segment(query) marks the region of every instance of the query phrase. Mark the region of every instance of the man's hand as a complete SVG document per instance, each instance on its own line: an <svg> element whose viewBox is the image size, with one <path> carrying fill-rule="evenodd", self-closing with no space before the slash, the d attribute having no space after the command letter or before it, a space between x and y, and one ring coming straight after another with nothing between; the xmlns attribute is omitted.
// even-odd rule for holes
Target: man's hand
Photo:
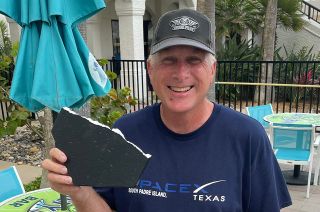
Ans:
<svg viewBox="0 0 320 212"><path fill-rule="evenodd" d="M45 159L42 163L43 168L48 171L48 175L47 175L49 183L52 189L62 194L70 196L72 200L78 211L111 211L110 207L107 204L95 191L92 187L82 186L75 186L72 182L72 177L68 176L68 172L67 168L64 164L67 160L67 156L60 150L56 148L52 148L49 153L52 159Z"/></svg>
<svg viewBox="0 0 320 212"><path fill-rule="evenodd" d="M52 148L49 153L52 159L47 159L42 162L42 167L48 171L48 178L51 188L62 194L73 196L77 194L79 192L81 192L81 187L73 185L71 177L67 175L68 173L67 167L63 164L67 161L67 158L65 154L60 150L56 148Z"/></svg>

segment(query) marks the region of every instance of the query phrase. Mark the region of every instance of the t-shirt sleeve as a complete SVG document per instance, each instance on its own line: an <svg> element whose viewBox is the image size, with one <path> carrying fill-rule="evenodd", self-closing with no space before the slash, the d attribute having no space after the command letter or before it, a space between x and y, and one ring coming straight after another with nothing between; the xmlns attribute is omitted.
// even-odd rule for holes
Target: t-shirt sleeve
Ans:
<svg viewBox="0 0 320 212"><path fill-rule="evenodd" d="M104 199L111 209L115 210L115 206L114 189L112 188L100 188L102 187L98 188L96 187L94 188L97 193Z"/></svg>
<svg viewBox="0 0 320 212"><path fill-rule="evenodd" d="M292 204L291 198L281 171L277 161L275 157L269 140L265 134L262 138L255 140L259 142L253 142L251 150L252 150L251 159L251 181L249 184L249 192L248 211L253 212L257 211L261 212L265 212L274 211L272 212L280 211L280 209L288 206Z"/></svg>

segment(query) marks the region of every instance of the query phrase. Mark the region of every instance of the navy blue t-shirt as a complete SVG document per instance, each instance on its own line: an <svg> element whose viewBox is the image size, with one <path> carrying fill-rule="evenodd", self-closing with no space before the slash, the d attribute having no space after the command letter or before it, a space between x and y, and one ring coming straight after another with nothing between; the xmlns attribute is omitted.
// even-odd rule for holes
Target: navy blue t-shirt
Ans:
<svg viewBox="0 0 320 212"><path fill-rule="evenodd" d="M212 114L205 124L194 132L186 134L177 134L168 129L163 123L160 117L160 105L156 104L134 113L124 116L115 124L115 128L119 128L123 133L126 139L134 143L144 151L152 156L136 187L132 188L100 188L95 190L107 201L110 207L120 212L164 212L168 211L185 212L228 211L275 212L291 204L291 199L280 169L274 155L268 138L263 128L259 123L247 116L217 104L216 103Z"/></svg>

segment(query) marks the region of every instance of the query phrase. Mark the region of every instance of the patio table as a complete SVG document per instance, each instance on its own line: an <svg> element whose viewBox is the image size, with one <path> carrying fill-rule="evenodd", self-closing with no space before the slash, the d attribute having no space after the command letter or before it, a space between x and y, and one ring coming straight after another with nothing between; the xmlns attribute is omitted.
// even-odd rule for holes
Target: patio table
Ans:
<svg viewBox="0 0 320 212"><path fill-rule="evenodd" d="M50 188L44 188L46 189L41 189L25 193L11 198L0 203L0 212L11 212L18 211L16 212L47 211L57 211L55 212L61 211L61 205L60 194ZM63 211L77 212L72 203L70 198L67 196L67 209Z"/></svg>
<svg viewBox="0 0 320 212"><path fill-rule="evenodd" d="M278 113L274 114L271 114L264 117L264 120L270 123L276 124L299 125L305 125L307 126L314 125L318 128L320 128L320 114L308 113ZM301 166L300 165L296 165L295 164L293 173L292 175L292 171L288 170L289 171L283 171L284 178L286 179L287 184L296 185L307 185L308 179L307 181L308 173L306 172L300 171Z"/></svg>
<svg viewBox="0 0 320 212"><path fill-rule="evenodd" d="M284 124L292 124L307 125L311 125L320 126L320 114L308 113L278 113L274 114L271 114L264 117L264 120L271 123Z"/></svg>

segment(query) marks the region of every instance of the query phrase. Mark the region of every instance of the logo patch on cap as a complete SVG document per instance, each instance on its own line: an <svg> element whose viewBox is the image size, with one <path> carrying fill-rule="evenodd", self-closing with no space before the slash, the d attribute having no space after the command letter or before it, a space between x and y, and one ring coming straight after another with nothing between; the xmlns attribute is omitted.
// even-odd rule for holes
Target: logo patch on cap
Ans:
<svg viewBox="0 0 320 212"><path fill-rule="evenodd" d="M193 32L199 27L199 23L195 20L190 17L186 16L182 16L180 17L179 17L170 21L170 25L172 28L172 30L187 30Z"/></svg>

